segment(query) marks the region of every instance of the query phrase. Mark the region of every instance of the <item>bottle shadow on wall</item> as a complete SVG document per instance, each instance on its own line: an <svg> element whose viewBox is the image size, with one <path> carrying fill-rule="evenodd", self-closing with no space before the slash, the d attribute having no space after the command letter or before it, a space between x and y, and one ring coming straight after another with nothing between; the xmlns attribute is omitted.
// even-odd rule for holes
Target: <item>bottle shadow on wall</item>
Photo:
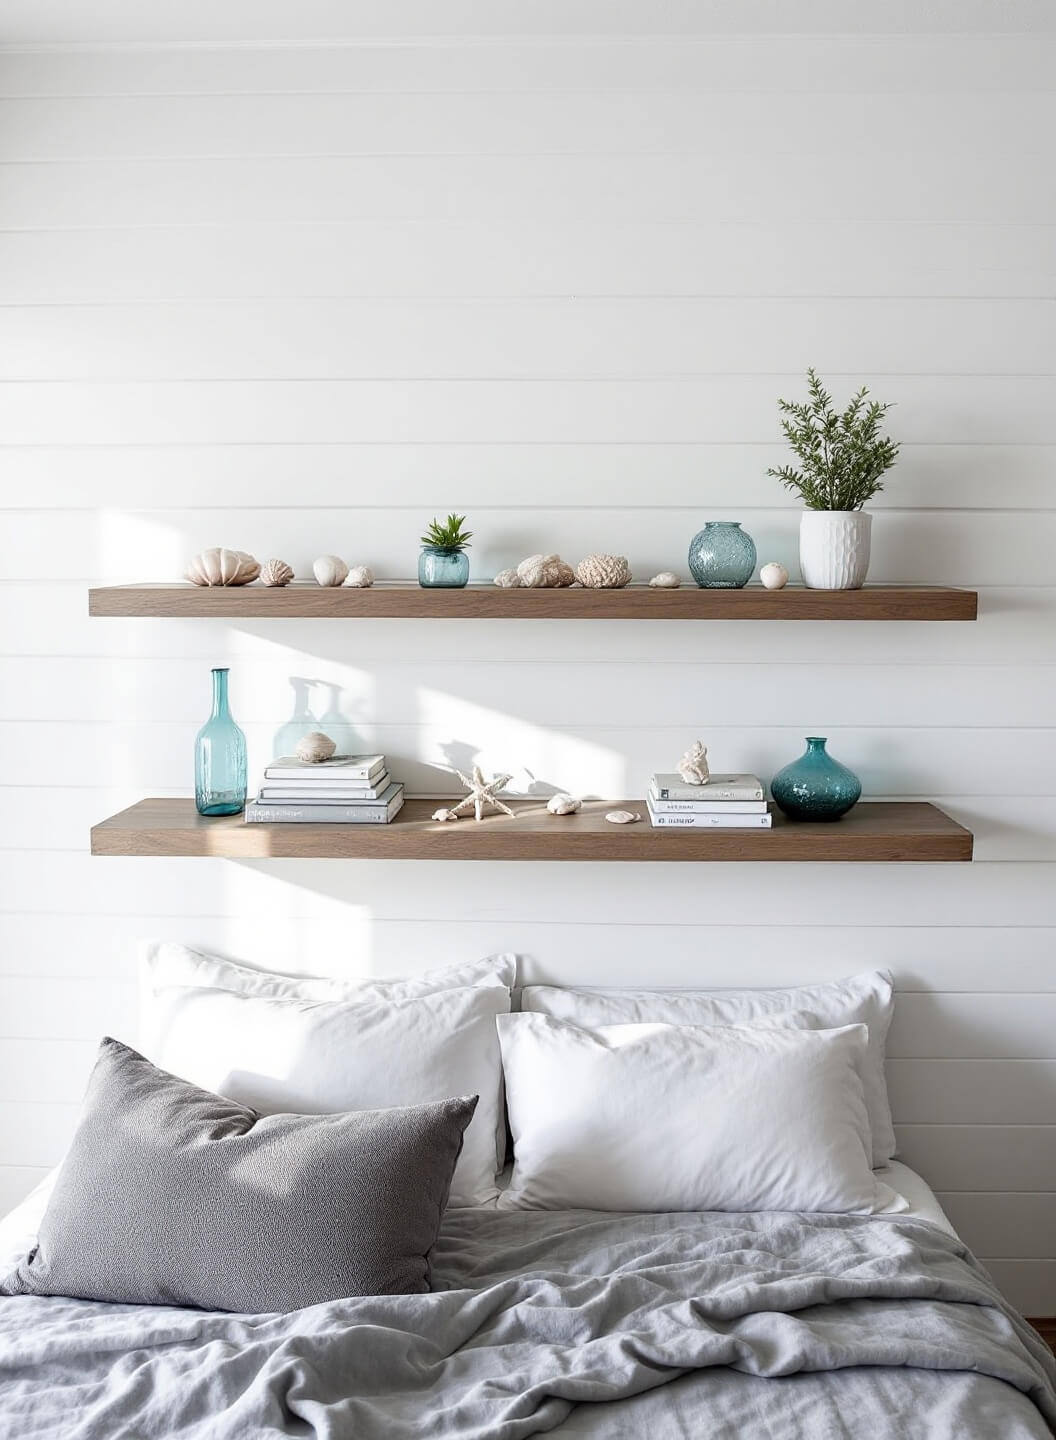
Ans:
<svg viewBox="0 0 1056 1440"><path fill-rule="evenodd" d="M289 682L293 691L293 705L291 717L276 731L271 751L275 757L292 755L298 742L313 731L321 731L334 740L339 754L359 754L365 747L355 727L342 709L343 688L336 683L300 676L289 676Z"/></svg>

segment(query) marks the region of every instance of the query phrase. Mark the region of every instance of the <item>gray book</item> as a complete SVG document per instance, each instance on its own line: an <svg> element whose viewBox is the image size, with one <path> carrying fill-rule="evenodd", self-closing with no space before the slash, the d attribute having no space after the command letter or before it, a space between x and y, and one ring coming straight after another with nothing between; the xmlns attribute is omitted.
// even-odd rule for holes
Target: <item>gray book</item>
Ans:
<svg viewBox="0 0 1056 1440"><path fill-rule="evenodd" d="M292 782L266 782L261 785L257 798L265 803L286 802L301 802L317 804L341 803L352 804L389 803L398 785L385 773L378 785L362 788L347 786L329 785L313 787Z"/></svg>
<svg viewBox="0 0 1056 1440"><path fill-rule="evenodd" d="M760 800L764 798L764 790L760 778L751 774L712 774L704 786L687 784L678 773L668 774L657 773L652 776L651 792L657 800L689 800L710 802L728 800Z"/></svg>
<svg viewBox="0 0 1056 1440"><path fill-rule="evenodd" d="M319 823L342 824L388 824L404 805L401 785L399 792L387 805L288 803L266 803L252 800L245 806L244 819L246 823Z"/></svg>
<svg viewBox="0 0 1056 1440"><path fill-rule="evenodd" d="M772 814L731 814L727 815L714 813L674 814L663 814L656 811L651 797L647 797L647 803L651 824L657 828L704 828L751 829L772 828Z"/></svg>

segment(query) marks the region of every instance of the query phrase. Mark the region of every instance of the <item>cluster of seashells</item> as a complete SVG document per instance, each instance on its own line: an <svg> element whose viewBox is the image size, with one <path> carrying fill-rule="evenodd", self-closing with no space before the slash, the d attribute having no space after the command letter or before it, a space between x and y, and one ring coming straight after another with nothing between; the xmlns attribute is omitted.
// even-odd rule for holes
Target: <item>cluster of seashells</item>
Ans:
<svg viewBox="0 0 1056 1440"><path fill-rule="evenodd" d="M622 588L631 582L631 571L626 557L600 554L589 555L574 568L556 554L539 554L528 557L516 567L500 571L494 578L494 584L502 588L555 588L576 585L586 588Z"/></svg>
<svg viewBox="0 0 1056 1440"><path fill-rule="evenodd" d="M295 577L294 569L283 559L272 558L260 563L250 553L213 546L202 551L193 558L186 572L186 579L199 586L243 586L259 579L263 585L274 588L287 586ZM313 574L319 586L330 587L343 585L353 588L366 588L374 584L374 572L365 565L350 566L338 556L328 555L318 558L313 564Z"/></svg>

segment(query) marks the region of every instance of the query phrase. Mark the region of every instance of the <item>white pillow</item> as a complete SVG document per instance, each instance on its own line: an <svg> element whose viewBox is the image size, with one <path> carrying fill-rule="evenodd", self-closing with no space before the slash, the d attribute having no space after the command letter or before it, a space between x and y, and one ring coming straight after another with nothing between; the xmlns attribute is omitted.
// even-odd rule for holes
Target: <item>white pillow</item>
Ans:
<svg viewBox="0 0 1056 1440"><path fill-rule="evenodd" d="M463 1095L479 1095L479 1105L467 1130L452 1184L450 1203L457 1206L486 1204L496 1197L495 1176L504 1158L496 1148L502 1114L502 1074L495 1019L510 1010L510 991L503 985L485 985L399 998L323 1001L241 993L208 987L162 987L155 996L147 1053L156 1064L201 1086L267 1113L316 1113L413 1105Z"/></svg>
<svg viewBox="0 0 1056 1440"><path fill-rule="evenodd" d="M583 1029L540 1014L522 1013L498 1017L514 1153L512 1180L500 1203L516 1207L626 1211L822 1211L846 1213L892 1213L906 1206L871 1170L868 1122L859 1068L866 1054L867 1034L862 1024L829 1031L747 1027L715 1028L644 1024Z"/></svg>
<svg viewBox="0 0 1056 1440"><path fill-rule="evenodd" d="M141 979L148 996L167 986L199 986L272 997L318 1000L379 999L402 999L448 989L494 985L514 987L516 971L516 955L504 954L426 972L410 979L392 980L288 976L250 968L171 942L148 942L142 949Z"/></svg>
<svg viewBox="0 0 1056 1440"><path fill-rule="evenodd" d="M523 989L521 1010L543 1013L586 1028L633 1023L655 1022L679 1025L731 1026L755 1023L765 1017L777 1017L791 1011L810 1012L812 1028L834 1028L861 1023L868 1027L868 1049L862 1075L870 1126L873 1166L885 1165L897 1151L884 1072L885 1043L893 1011L892 978L887 971L867 972L839 981L786 989L709 991L679 990L577 990L540 986Z"/></svg>

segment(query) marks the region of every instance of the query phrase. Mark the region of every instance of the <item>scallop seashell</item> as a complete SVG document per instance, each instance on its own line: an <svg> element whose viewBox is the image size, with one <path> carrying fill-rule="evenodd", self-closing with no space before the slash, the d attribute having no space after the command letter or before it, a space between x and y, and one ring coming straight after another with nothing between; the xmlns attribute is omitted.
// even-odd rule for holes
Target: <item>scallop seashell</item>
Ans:
<svg viewBox="0 0 1056 1440"><path fill-rule="evenodd" d="M771 562L761 568L759 578L764 587L770 590L778 590L784 588L789 579L789 572L781 563Z"/></svg>
<svg viewBox="0 0 1056 1440"><path fill-rule="evenodd" d="M508 568L498 572L494 578L493 584L501 588L518 588L521 583L517 569Z"/></svg>
<svg viewBox="0 0 1056 1440"><path fill-rule="evenodd" d="M633 823L638 821L639 817L637 813L621 809L611 811L606 813L605 818L610 823L623 825Z"/></svg>
<svg viewBox="0 0 1056 1440"><path fill-rule="evenodd" d="M260 577L264 585L271 587L283 587L289 584L294 578L294 571L288 563L280 559L274 558L265 561L261 568Z"/></svg>
<svg viewBox="0 0 1056 1440"><path fill-rule="evenodd" d="M439 822L458 821L459 817L451 808L441 807L432 813L432 819Z"/></svg>
<svg viewBox="0 0 1056 1440"><path fill-rule="evenodd" d="M370 588L374 583L374 573L369 567L361 565L351 566L343 583L346 587L355 588Z"/></svg>
<svg viewBox="0 0 1056 1440"><path fill-rule="evenodd" d="M324 587L342 586L349 572L349 567L340 557L333 555L326 555L318 558L313 562L313 573L318 584Z"/></svg>
<svg viewBox="0 0 1056 1440"><path fill-rule="evenodd" d="M250 583L260 575L260 566L253 556L245 552L218 547L212 547L198 553L192 560L186 574L187 579L200 586L238 586Z"/></svg>
<svg viewBox="0 0 1056 1440"><path fill-rule="evenodd" d="M567 793L561 792L551 796L547 802L546 810L552 815L561 816L573 814L581 809L582 801Z"/></svg>
<svg viewBox="0 0 1056 1440"><path fill-rule="evenodd" d="M589 588L621 588L630 582L631 574L626 557L600 554L591 554L580 562L575 571L576 576L582 586Z"/></svg>
<svg viewBox="0 0 1056 1440"><path fill-rule="evenodd" d="M331 758L336 753L336 745L332 738L321 732L311 732L298 741L295 748L296 757L306 763L312 764L321 763Z"/></svg>
<svg viewBox="0 0 1056 1440"><path fill-rule="evenodd" d="M681 587L681 578L676 574L672 572L660 572L649 581L650 588L672 589Z"/></svg>

